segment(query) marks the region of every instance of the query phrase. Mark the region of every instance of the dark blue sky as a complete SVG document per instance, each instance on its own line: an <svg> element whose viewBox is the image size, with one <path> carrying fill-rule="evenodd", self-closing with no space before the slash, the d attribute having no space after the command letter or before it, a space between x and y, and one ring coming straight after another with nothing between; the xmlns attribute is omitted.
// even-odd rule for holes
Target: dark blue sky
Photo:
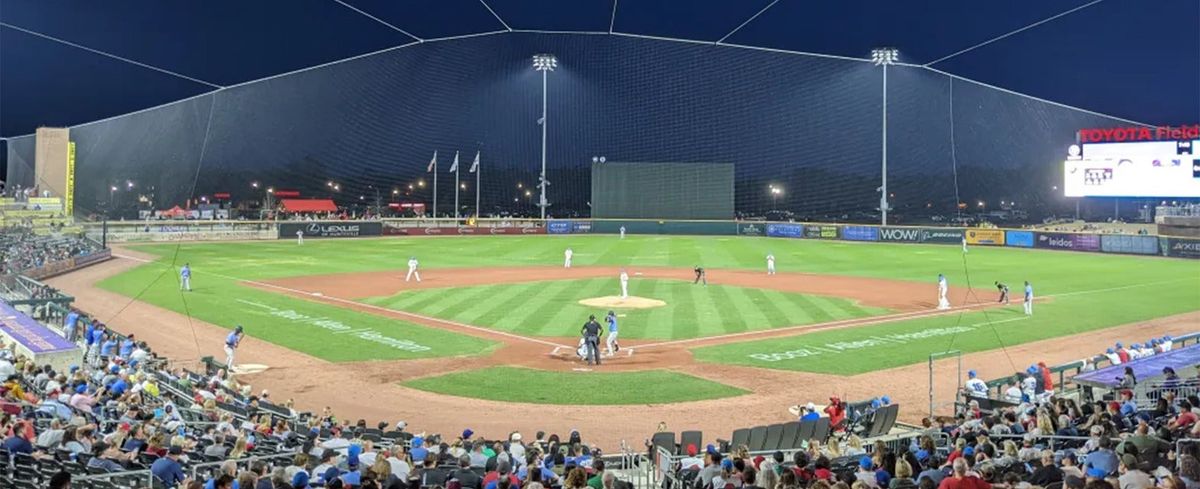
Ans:
<svg viewBox="0 0 1200 489"><path fill-rule="evenodd" d="M919 64L1011 90L1118 117L1154 124L1179 124L1200 122L1200 0L1008 0L1003 2L858 0L823 1L781 0L437 0L311 0L168 2L156 0L67 1L63 0L0 0L0 137L29 134L39 125L68 126L159 105L224 87L421 40L503 30L538 29L644 35L865 58L873 46L893 46L900 49L902 62ZM1008 34L1012 35L946 59L942 58ZM127 59L130 63L88 51L84 47Z"/></svg>

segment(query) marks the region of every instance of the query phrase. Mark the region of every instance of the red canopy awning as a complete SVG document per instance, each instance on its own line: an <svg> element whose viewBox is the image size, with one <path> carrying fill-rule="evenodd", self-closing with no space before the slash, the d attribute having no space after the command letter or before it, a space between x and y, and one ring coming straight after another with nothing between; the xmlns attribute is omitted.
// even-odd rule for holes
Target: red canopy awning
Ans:
<svg viewBox="0 0 1200 489"><path fill-rule="evenodd" d="M337 207L333 201L329 199L282 199L281 202L282 207L285 212L333 212L337 211Z"/></svg>

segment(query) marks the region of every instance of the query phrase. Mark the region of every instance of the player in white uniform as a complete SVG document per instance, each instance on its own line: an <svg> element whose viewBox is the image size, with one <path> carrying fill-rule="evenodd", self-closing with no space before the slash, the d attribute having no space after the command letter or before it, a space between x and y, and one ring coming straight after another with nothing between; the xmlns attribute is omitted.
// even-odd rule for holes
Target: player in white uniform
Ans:
<svg viewBox="0 0 1200 489"><path fill-rule="evenodd" d="M419 262L413 255L408 262L408 271L406 277L406 282L410 281L411 278L415 277L417 282L422 282L418 270Z"/></svg>
<svg viewBox="0 0 1200 489"><path fill-rule="evenodd" d="M961 241L962 245L962 250L963 254L968 253L967 240L965 236L964 236Z"/></svg>
<svg viewBox="0 0 1200 489"><path fill-rule="evenodd" d="M1172 347L1172 337L1169 335L1165 335L1162 339L1160 344L1161 348L1164 353L1171 351Z"/></svg>
<svg viewBox="0 0 1200 489"><path fill-rule="evenodd" d="M1024 290L1024 313L1027 315L1032 315L1033 311L1033 289L1030 283L1026 280Z"/></svg>
<svg viewBox="0 0 1200 489"><path fill-rule="evenodd" d="M628 274L626 270L622 268L620 271L619 277L621 289L621 298L624 299L628 298L628 284L629 278Z"/></svg>
<svg viewBox="0 0 1200 489"><path fill-rule="evenodd" d="M625 226L621 226L619 230L620 234L620 239L624 239L625 238L626 230Z"/></svg>
<svg viewBox="0 0 1200 489"><path fill-rule="evenodd" d="M974 369L967 372L969 377L964 386L965 392L967 396L979 398L986 398L988 394L988 387L983 381L977 378L977 373Z"/></svg>
<svg viewBox="0 0 1200 489"><path fill-rule="evenodd" d="M302 246L304 242L303 237L303 230L299 230L296 232L297 238L297 244Z"/></svg>
<svg viewBox="0 0 1200 489"><path fill-rule="evenodd" d="M937 309L942 310L949 309L950 305L947 298L948 286L947 280L943 273L938 275L938 304Z"/></svg>
<svg viewBox="0 0 1200 489"><path fill-rule="evenodd" d="M767 267L767 271L768 275L772 275L776 274L775 258L772 254L768 253L766 257Z"/></svg>
<svg viewBox="0 0 1200 489"><path fill-rule="evenodd" d="M564 268L571 268L573 254L573 250L571 248L567 248L564 252Z"/></svg>

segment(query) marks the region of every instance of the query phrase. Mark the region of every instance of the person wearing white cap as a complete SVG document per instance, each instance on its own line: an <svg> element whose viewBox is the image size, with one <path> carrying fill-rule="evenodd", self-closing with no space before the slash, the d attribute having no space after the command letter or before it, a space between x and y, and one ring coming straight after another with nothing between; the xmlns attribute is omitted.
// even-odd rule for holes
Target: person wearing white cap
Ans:
<svg viewBox="0 0 1200 489"><path fill-rule="evenodd" d="M526 452L524 445L522 443L522 436L520 432L513 432L510 436L509 451L512 455L513 462L515 467L519 467L525 464Z"/></svg>
<svg viewBox="0 0 1200 489"><path fill-rule="evenodd" d="M814 421L820 418L820 414L817 410L816 405L812 402L808 402L804 407L804 413L799 420L804 421Z"/></svg>

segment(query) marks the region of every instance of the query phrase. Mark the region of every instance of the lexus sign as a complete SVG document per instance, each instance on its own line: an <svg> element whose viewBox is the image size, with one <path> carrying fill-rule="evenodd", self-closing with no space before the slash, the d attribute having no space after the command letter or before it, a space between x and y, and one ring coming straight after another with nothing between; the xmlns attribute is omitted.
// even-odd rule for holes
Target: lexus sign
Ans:
<svg viewBox="0 0 1200 489"><path fill-rule="evenodd" d="M370 236L378 236L382 234L382 224L378 222L356 221L316 221L310 222L280 223L279 228L279 239L295 238L298 232L303 232L304 237L321 238L353 237Z"/></svg>

